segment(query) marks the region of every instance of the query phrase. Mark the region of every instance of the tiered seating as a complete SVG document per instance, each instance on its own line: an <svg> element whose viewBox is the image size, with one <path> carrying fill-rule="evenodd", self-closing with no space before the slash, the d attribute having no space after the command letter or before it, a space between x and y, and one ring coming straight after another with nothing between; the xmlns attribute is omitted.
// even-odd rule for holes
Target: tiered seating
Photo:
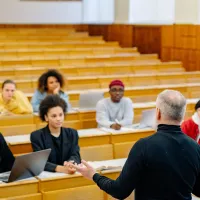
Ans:
<svg viewBox="0 0 200 200"><path fill-rule="evenodd" d="M136 48L121 48L117 42L105 42L102 37L89 37L87 33L81 33L75 32L72 28L46 29L20 29L16 28L14 29L0 29L0 88L3 81L8 78L15 80L18 88L25 92L30 100L34 90L37 86L37 80L40 75L48 69L53 68L60 70L65 77L66 81L66 85L64 89L69 95L70 101L74 107L78 107L79 95L83 92L93 89L100 90L105 92L105 97L109 97L108 90L108 85L111 80L116 79L120 79L125 83L126 87L125 96L129 97L133 100L133 104L135 116L134 123L140 122L142 110L155 107L156 96L164 89L169 88L179 90L188 98L199 98L199 86L200 72L186 72L180 62L172 62L164 63L159 60L157 55L141 55ZM64 125L79 130L81 153L82 157L87 160L106 160L127 157L129 151L133 144L140 138L153 134L153 130L122 131L117 133L108 131L89 128L96 128L95 114L95 110L91 111L77 109L68 113L65 119ZM85 180L82 176L77 174L72 176L48 177L38 177L30 182L26 181L19 183L4 185L0 184L1 198L20 199L44 199L48 200L69 198L74 199L81 199L80 194L84 194L82 199L112 199L101 191L90 181ZM29 134L34 130L43 127L46 123L42 123L37 115L26 115L24 116L8 116L0 117L0 131L4 134L9 145L14 154L18 155L24 153L32 152ZM191 116L196 99L188 101L187 116ZM119 174L120 170L116 171L105 172L108 177L115 178ZM22 190L25 184L27 189ZM7 137L17 135L19 137Z"/></svg>

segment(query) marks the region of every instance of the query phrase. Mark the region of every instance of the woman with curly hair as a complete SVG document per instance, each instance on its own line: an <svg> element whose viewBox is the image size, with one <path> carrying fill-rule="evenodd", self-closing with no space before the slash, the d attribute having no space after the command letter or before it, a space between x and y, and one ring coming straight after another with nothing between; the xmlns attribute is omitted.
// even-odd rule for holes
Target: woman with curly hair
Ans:
<svg viewBox="0 0 200 200"><path fill-rule="evenodd" d="M38 88L35 92L32 98L31 102L33 109L34 112L38 112L39 110L39 106L41 102L47 95L52 94L56 94L60 96L66 103L69 109L70 107L68 95L64 93L62 89L64 85L64 79L62 75L56 70L52 69L53 70L48 70L48 71L41 75L38 81Z"/></svg>
<svg viewBox="0 0 200 200"><path fill-rule="evenodd" d="M34 151L38 151L47 149L51 148L51 153L48 159L48 161L45 167L46 171L56 172L60 172L68 174L73 174L76 170L69 166L71 162L79 164L81 159L79 154L80 149L78 143L78 135L77 131L71 128L67 128L63 127L64 116L67 111L67 106L64 100L57 95L48 95L41 103L39 109L39 113L41 120L47 122L47 126L31 133L31 139L32 147Z"/></svg>

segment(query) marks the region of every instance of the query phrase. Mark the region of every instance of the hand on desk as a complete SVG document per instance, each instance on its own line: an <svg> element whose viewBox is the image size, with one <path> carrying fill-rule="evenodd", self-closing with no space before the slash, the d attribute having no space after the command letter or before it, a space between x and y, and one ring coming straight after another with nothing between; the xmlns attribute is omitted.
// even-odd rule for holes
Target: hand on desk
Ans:
<svg viewBox="0 0 200 200"><path fill-rule="evenodd" d="M72 163L70 162L64 162L64 166L58 165L55 170L57 172L59 172L69 174L74 174L76 171L76 169L74 168Z"/></svg>
<svg viewBox="0 0 200 200"><path fill-rule="evenodd" d="M120 130L121 129L121 125L116 123L117 124L113 124L109 127L112 129L116 130Z"/></svg>
<svg viewBox="0 0 200 200"><path fill-rule="evenodd" d="M3 116L14 116L15 114L9 111L5 110L4 109L1 113L0 111L0 115Z"/></svg>
<svg viewBox="0 0 200 200"><path fill-rule="evenodd" d="M75 161L67 161L69 162L65 161L64 163L64 167L66 167L68 172L68 174L74 174L76 171L76 169L74 168L72 164L76 165L77 164L73 162Z"/></svg>
<svg viewBox="0 0 200 200"><path fill-rule="evenodd" d="M90 180L93 180L93 177L96 172L94 168L86 162L87 161L82 160L81 164L75 165L77 164L72 164L71 162L70 166L71 165L86 178Z"/></svg>

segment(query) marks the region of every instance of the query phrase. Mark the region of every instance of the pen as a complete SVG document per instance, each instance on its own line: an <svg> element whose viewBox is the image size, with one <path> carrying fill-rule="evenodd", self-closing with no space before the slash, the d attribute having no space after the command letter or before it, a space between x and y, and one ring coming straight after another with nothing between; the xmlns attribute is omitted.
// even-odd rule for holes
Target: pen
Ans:
<svg viewBox="0 0 200 200"><path fill-rule="evenodd" d="M115 118L115 122L120 125L119 121L116 119Z"/></svg>

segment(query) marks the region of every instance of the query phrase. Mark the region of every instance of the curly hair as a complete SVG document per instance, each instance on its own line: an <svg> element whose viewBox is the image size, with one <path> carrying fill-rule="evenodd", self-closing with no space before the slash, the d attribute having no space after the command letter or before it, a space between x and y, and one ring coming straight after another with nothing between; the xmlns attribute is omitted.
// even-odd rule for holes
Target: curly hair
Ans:
<svg viewBox="0 0 200 200"><path fill-rule="evenodd" d="M39 111L40 119L43 121L45 121L45 114L46 116L49 110L50 109L58 106L62 108L63 112L66 113L67 111L67 105L65 101L61 98L60 99L59 95L47 95L46 97L41 103L39 107Z"/></svg>
<svg viewBox="0 0 200 200"><path fill-rule="evenodd" d="M50 69L52 70L49 70L41 75L39 79L38 80L38 90L42 93L47 91L48 90L47 85L47 81L50 76L51 78L51 76L56 78L60 84L61 89L64 85L64 79L62 75L56 70L54 69Z"/></svg>
<svg viewBox="0 0 200 200"><path fill-rule="evenodd" d="M11 84L15 85L16 88L16 85L14 81L12 80L7 79L7 80L4 81L2 85L2 90L6 84Z"/></svg>

